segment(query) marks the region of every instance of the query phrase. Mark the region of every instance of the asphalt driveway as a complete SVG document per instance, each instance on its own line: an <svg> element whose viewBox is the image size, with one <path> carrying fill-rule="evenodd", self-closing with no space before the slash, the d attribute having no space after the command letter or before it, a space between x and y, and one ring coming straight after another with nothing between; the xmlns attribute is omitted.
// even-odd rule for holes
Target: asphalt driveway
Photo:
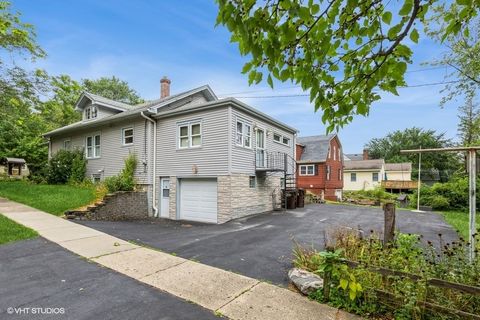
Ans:
<svg viewBox="0 0 480 320"><path fill-rule="evenodd" d="M206 264L277 284L288 285L287 271L291 268L292 238L301 244L313 245L317 248L322 248L325 242L325 232L340 227L360 228L366 232L372 230L381 231L383 227L383 211L379 208L324 204L320 205L309 205L302 209L284 212L275 212L232 221L222 225L210 225L187 222L163 220L133 222L78 221L80 223L123 239L133 241ZM430 240L438 243L438 234L441 233L445 241L456 240L457 234L443 219L440 215L433 213L415 213L403 210L397 210L396 226L401 232L420 234L424 236L425 241Z"/></svg>
<svg viewBox="0 0 480 320"><path fill-rule="evenodd" d="M39 238L17 242L0 246L0 319L113 319L117 320L142 319L219 319L212 312L149 286L88 261L40 237Z"/></svg>

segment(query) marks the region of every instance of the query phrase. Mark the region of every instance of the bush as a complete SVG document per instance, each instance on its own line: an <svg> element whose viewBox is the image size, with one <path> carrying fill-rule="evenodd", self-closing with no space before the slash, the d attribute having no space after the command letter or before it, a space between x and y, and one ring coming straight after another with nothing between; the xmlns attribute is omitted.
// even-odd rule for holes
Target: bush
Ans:
<svg viewBox="0 0 480 320"><path fill-rule="evenodd" d="M393 194L386 191L380 187L376 187L375 189L370 190L348 191L344 191L344 198L354 200L369 200L377 202L382 202L396 200L398 195Z"/></svg>
<svg viewBox="0 0 480 320"><path fill-rule="evenodd" d="M84 156L84 152L81 150L67 151L69 150L59 150L49 161L46 172L46 181L50 184L64 184L68 182L78 183L83 181L85 177L86 167L86 160Z"/></svg>
<svg viewBox="0 0 480 320"><path fill-rule="evenodd" d="M107 177L104 181L104 183L109 193L120 191L130 191L134 190L136 182L135 183L134 173L137 166L137 160L135 154L131 154L124 160L125 166L119 174L111 177Z"/></svg>
<svg viewBox="0 0 480 320"><path fill-rule="evenodd" d="M439 195L437 195L431 198L431 205L433 209L438 210L445 210L450 208L450 204L448 199L443 196Z"/></svg>

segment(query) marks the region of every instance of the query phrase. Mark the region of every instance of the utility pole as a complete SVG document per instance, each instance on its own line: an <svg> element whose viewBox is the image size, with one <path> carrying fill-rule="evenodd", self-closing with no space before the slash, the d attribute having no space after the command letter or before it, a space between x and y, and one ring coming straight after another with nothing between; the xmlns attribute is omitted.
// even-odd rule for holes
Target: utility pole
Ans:
<svg viewBox="0 0 480 320"><path fill-rule="evenodd" d="M422 154L423 153L419 152L419 160L418 169L417 188L417 209L412 211L417 212L425 212L421 210L420 209L420 203L421 185L421 168ZM422 149L420 145L420 150Z"/></svg>

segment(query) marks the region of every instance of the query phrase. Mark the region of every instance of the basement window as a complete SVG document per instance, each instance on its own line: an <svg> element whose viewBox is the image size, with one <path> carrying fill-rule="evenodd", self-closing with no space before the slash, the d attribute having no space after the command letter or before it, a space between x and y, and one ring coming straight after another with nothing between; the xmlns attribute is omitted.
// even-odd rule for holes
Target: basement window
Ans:
<svg viewBox="0 0 480 320"><path fill-rule="evenodd" d="M254 176L250 176L249 179L249 187L251 188L255 188L256 186L256 177Z"/></svg>

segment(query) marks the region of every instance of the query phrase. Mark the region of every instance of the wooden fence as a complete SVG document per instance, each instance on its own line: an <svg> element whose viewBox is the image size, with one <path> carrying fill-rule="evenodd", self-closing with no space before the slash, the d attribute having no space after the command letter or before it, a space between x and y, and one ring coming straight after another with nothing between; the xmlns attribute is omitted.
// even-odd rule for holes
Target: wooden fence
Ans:
<svg viewBox="0 0 480 320"><path fill-rule="evenodd" d="M480 295L480 287L467 285L434 278L426 279L423 277L418 275L400 271L392 270L380 267L367 267L366 270L370 272L377 273L383 276L393 276L405 278L408 278L414 281L426 281L426 285L439 288L454 290L473 295ZM466 312L465 311L448 308L437 304L426 302L419 302L419 304L427 309L440 312L446 314L451 314L459 316L465 319L471 319L480 320L480 315ZM388 292L380 290L375 290L377 296L387 301L399 304L403 303L400 297ZM360 263L343 259L342 262L346 264L351 268L363 267ZM324 284L325 287L328 284Z"/></svg>

